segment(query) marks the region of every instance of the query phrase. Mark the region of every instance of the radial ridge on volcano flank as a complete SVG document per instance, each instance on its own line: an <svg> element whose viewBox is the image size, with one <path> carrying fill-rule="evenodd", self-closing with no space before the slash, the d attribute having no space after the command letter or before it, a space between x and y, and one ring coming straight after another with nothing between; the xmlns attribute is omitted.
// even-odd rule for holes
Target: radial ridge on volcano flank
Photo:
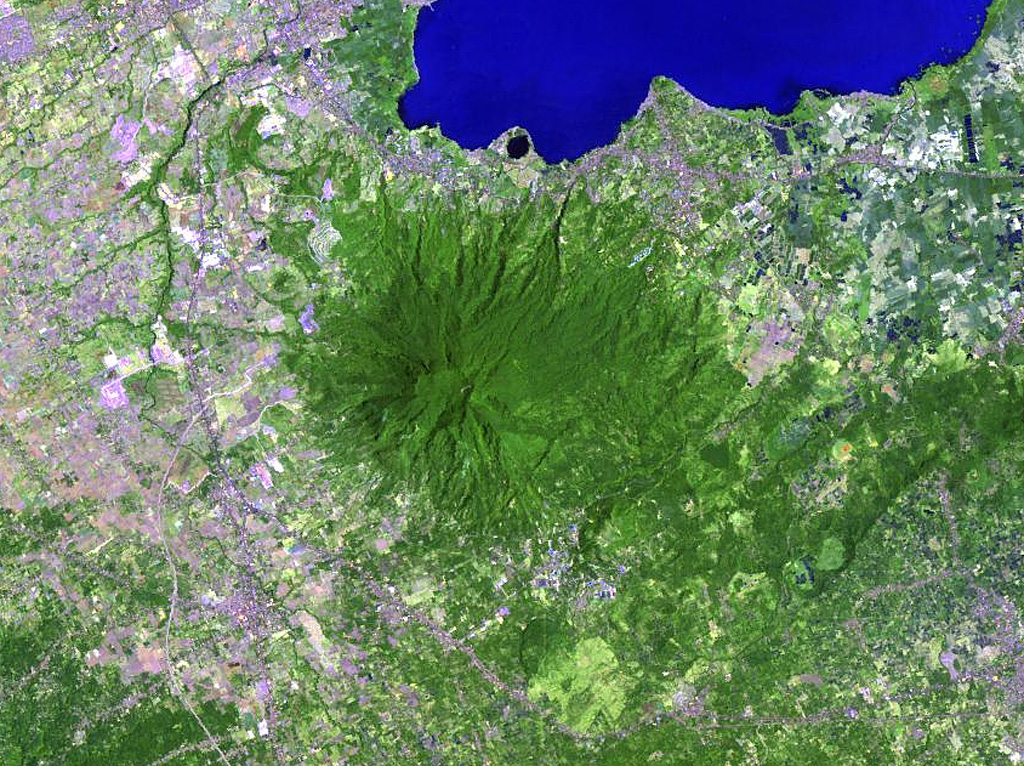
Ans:
<svg viewBox="0 0 1024 766"><path fill-rule="evenodd" d="M705 378L730 379L716 341L718 316L701 293L681 296L670 287L671 270L659 244L639 263L631 255L637 233L625 214L619 224L605 228L588 208L571 201L561 210L548 200L498 212L440 202L415 215L390 208L379 225L382 234L371 252L345 259L351 290L324 294L315 309L321 330L291 362L309 389L319 428L337 461L367 458L386 476L425 491L443 512L479 524L480 531L520 531L541 525L548 510L584 507L602 497L628 492L646 492L661 484L686 481L674 467L691 431L707 424L716 412L702 387Z"/></svg>

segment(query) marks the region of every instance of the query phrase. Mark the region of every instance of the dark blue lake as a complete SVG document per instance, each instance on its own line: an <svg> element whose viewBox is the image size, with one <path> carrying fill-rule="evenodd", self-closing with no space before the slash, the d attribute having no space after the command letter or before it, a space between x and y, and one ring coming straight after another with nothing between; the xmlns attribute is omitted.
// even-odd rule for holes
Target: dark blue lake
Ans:
<svg viewBox="0 0 1024 766"><path fill-rule="evenodd" d="M421 80L403 97L399 110L408 127L439 123L443 133L468 149L484 146L509 127L519 124L530 132L537 152L549 162L575 158L614 139L621 123L634 115L655 75L666 75L709 104L732 108L763 106L778 115L792 110L802 90L820 88L840 93L862 90L893 93L901 81L932 62L949 62L969 50L982 25L988 0L636 0L436 0L434 6L420 11L414 53Z"/></svg>

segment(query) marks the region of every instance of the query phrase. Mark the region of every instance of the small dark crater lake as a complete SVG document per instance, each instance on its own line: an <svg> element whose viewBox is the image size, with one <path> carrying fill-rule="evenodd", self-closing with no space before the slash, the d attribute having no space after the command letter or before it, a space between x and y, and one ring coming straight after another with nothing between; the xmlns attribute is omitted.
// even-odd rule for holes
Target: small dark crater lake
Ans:
<svg viewBox="0 0 1024 766"><path fill-rule="evenodd" d="M438 123L443 133L467 149L484 147L513 125L529 130L534 150L549 163L574 158L614 140L622 123L635 115L654 76L666 75L709 104L730 108L764 107L778 115L792 110L803 90L896 92L899 83L931 63L949 63L968 51L981 29L988 0L583 0L439 0L420 11L414 49L420 80L400 100L400 114L409 128Z"/></svg>
<svg viewBox="0 0 1024 766"><path fill-rule="evenodd" d="M506 148L509 157L513 159L519 159L523 157L529 152L530 146L529 138L525 135L516 135L509 139L507 143Z"/></svg>

